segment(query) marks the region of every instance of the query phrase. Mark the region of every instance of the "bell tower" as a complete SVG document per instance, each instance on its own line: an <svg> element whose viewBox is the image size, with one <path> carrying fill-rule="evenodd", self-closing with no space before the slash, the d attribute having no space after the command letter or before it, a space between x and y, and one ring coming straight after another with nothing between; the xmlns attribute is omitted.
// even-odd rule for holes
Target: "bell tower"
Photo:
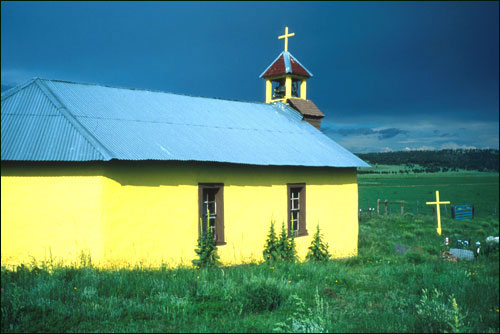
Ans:
<svg viewBox="0 0 500 334"><path fill-rule="evenodd" d="M266 103L271 103L282 102L288 104L303 115L303 120L307 121L318 129L320 129L321 120L324 116L312 101L307 100L307 87L306 80L313 76L288 50L288 38L294 36L296 33L288 33L288 27L285 27L285 34L277 37L284 40L284 50L259 77L266 79Z"/></svg>
<svg viewBox="0 0 500 334"><path fill-rule="evenodd" d="M279 101L286 102L287 99L294 98L306 99L306 80L312 77L312 73L307 70L288 50L288 38L294 36L295 33L288 33L288 27L286 27L284 35L278 36L278 39L284 39L284 50L264 72L259 77L266 79L266 103L276 102Z"/></svg>

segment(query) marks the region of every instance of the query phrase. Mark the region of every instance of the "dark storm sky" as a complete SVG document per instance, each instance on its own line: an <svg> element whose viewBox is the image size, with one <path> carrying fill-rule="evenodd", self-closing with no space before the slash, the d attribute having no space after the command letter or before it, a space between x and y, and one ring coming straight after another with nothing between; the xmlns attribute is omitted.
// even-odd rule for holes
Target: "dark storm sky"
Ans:
<svg viewBox="0 0 500 334"><path fill-rule="evenodd" d="M308 82L308 97L324 112L323 131L343 146L355 152L453 148L498 148L499 132L499 2L179 2L58 2L30 3L1 1L1 91L36 77L157 90L191 95L253 101L264 101L264 81L258 77L283 49L283 41L277 39L287 25L296 35L289 40L289 51L314 75Z"/></svg>

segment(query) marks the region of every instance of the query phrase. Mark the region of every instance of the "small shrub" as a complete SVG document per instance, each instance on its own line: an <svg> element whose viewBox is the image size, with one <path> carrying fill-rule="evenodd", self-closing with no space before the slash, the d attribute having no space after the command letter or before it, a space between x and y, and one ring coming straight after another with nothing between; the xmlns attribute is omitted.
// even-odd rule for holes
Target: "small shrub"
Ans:
<svg viewBox="0 0 500 334"><path fill-rule="evenodd" d="M277 250L279 259L285 262L293 263L297 261L297 257L294 233L292 231L290 239L287 235L287 230L285 226L284 222L282 223L281 232L279 238L277 242Z"/></svg>
<svg viewBox="0 0 500 334"><path fill-rule="evenodd" d="M284 288L275 279L269 278L263 278L253 277L241 287L239 295L243 309L252 312L271 311L279 307L285 299L285 295Z"/></svg>
<svg viewBox="0 0 500 334"><path fill-rule="evenodd" d="M219 266L219 257L217 253L217 247L215 243L213 228L207 227L207 233L201 233L201 235L198 239L197 247L195 251L198 256L198 259L192 260L193 265L194 265L198 268L210 267Z"/></svg>
<svg viewBox="0 0 500 334"><path fill-rule="evenodd" d="M330 259L330 255L328 251L328 245L323 242L320 232L319 223L317 226L317 230L314 235L310 246L309 247L309 251L305 258L309 261L327 261Z"/></svg>
<svg viewBox="0 0 500 334"><path fill-rule="evenodd" d="M423 288L420 303L416 305L417 315L415 331L420 332L463 332L466 330L464 322L465 316L464 316L453 295L448 298L448 303L445 302L442 293L436 289L434 289L433 294L429 296L427 290Z"/></svg>
<svg viewBox="0 0 500 334"><path fill-rule="evenodd" d="M301 298L294 294L290 296L289 301L293 306L294 311L291 317L289 317L283 322L277 323L273 331L280 333L322 333L326 332L326 324L325 317L328 312L328 304L325 305L323 299L319 297L318 291L316 288L315 299L316 307L314 311L309 308L307 308L304 302Z"/></svg>
<svg viewBox="0 0 500 334"><path fill-rule="evenodd" d="M285 228L284 223L282 223L281 232L278 239L277 244L277 249L278 257L280 260L284 260L287 256L288 246L289 248L288 243L287 232Z"/></svg>
<svg viewBox="0 0 500 334"><path fill-rule="evenodd" d="M274 225L274 221L271 221L271 224L269 232L264 249L263 253L264 261L269 263L273 263L277 261L279 258L278 249L278 239L275 232Z"/></svg>
<svg viewBox="0 0 500 334"><path fill-rule="evenodd" d="M295 263L298 259L296 248L295 237L295 235L292 231L291 236L288 240L288 245L287 252L286 252L284 260L287 262L291 263Z"/></svg>
<svg viewBox="0 0 500 334"><path fill-rule="evenodd" d="M274 263L280 261L291 263L297 262L298 258L296 250L295 237L294 233L290 233L291 235L289 238L287 235L287 230L285 227L284 223L282 223L281 232L278 238L276 236L274 228L274 223L275 222L271 221L271 225L268 236L263 253L264 258L265 262Z"/></svg>

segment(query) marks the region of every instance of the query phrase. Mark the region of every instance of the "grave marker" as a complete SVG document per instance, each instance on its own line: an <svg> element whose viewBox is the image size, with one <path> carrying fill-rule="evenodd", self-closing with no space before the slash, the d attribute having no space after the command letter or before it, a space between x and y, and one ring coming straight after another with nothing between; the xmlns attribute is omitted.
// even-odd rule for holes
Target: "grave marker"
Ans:
<svg viewBox="0 0 500 334"><path fill-rule="evenodd" d="M441 234L441 228L440 209L440 204L450 204L450 202L448 201L444 201L440 202L439 199L439 191L436 191L436 201L434 202L426 202L427 205L436 205L437 213L437 221L438 223L437 232L440 236Z"/></svg>
<svg viewBox="0 0 500 334"><path fill-rule="evenodd" d="M472 205L459 205L455 206L452 206L452 218L455 219L472 219L474 215L474 206Z"/></svg>

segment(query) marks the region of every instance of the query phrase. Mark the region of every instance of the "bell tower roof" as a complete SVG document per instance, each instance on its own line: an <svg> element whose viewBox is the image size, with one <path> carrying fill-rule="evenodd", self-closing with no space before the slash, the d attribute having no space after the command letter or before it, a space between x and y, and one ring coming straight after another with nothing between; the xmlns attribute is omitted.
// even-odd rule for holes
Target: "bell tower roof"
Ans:
<svg viewBox="0 0 500 334"><path fill-rule="evenodd" d="M273 62L260 76L260 78L267 78L279 76L289 74L293 74L301 77L308 78L312 77L313 75L310 71L305 68L291 53L287 51L283 51Z"/></svg>
<svg viewBox="0 0 500 334"><path fill-rule="evenodd" d="M284 39L284 51L280 53L276 59L272 62L260 76L260 78L264 78L266 82L265 94L266 98L266 103L275 103L279 102L287 104L296 110L303 116L303 120L308 122L318 129L320 129L321 119L325 116L316 106L313 102L307 99L307 80L314 75L304 67L288 50L288 38L295 36L295 33L289 33L288 27L285 27L285 34L278 37L278 39Z"/></svg>

